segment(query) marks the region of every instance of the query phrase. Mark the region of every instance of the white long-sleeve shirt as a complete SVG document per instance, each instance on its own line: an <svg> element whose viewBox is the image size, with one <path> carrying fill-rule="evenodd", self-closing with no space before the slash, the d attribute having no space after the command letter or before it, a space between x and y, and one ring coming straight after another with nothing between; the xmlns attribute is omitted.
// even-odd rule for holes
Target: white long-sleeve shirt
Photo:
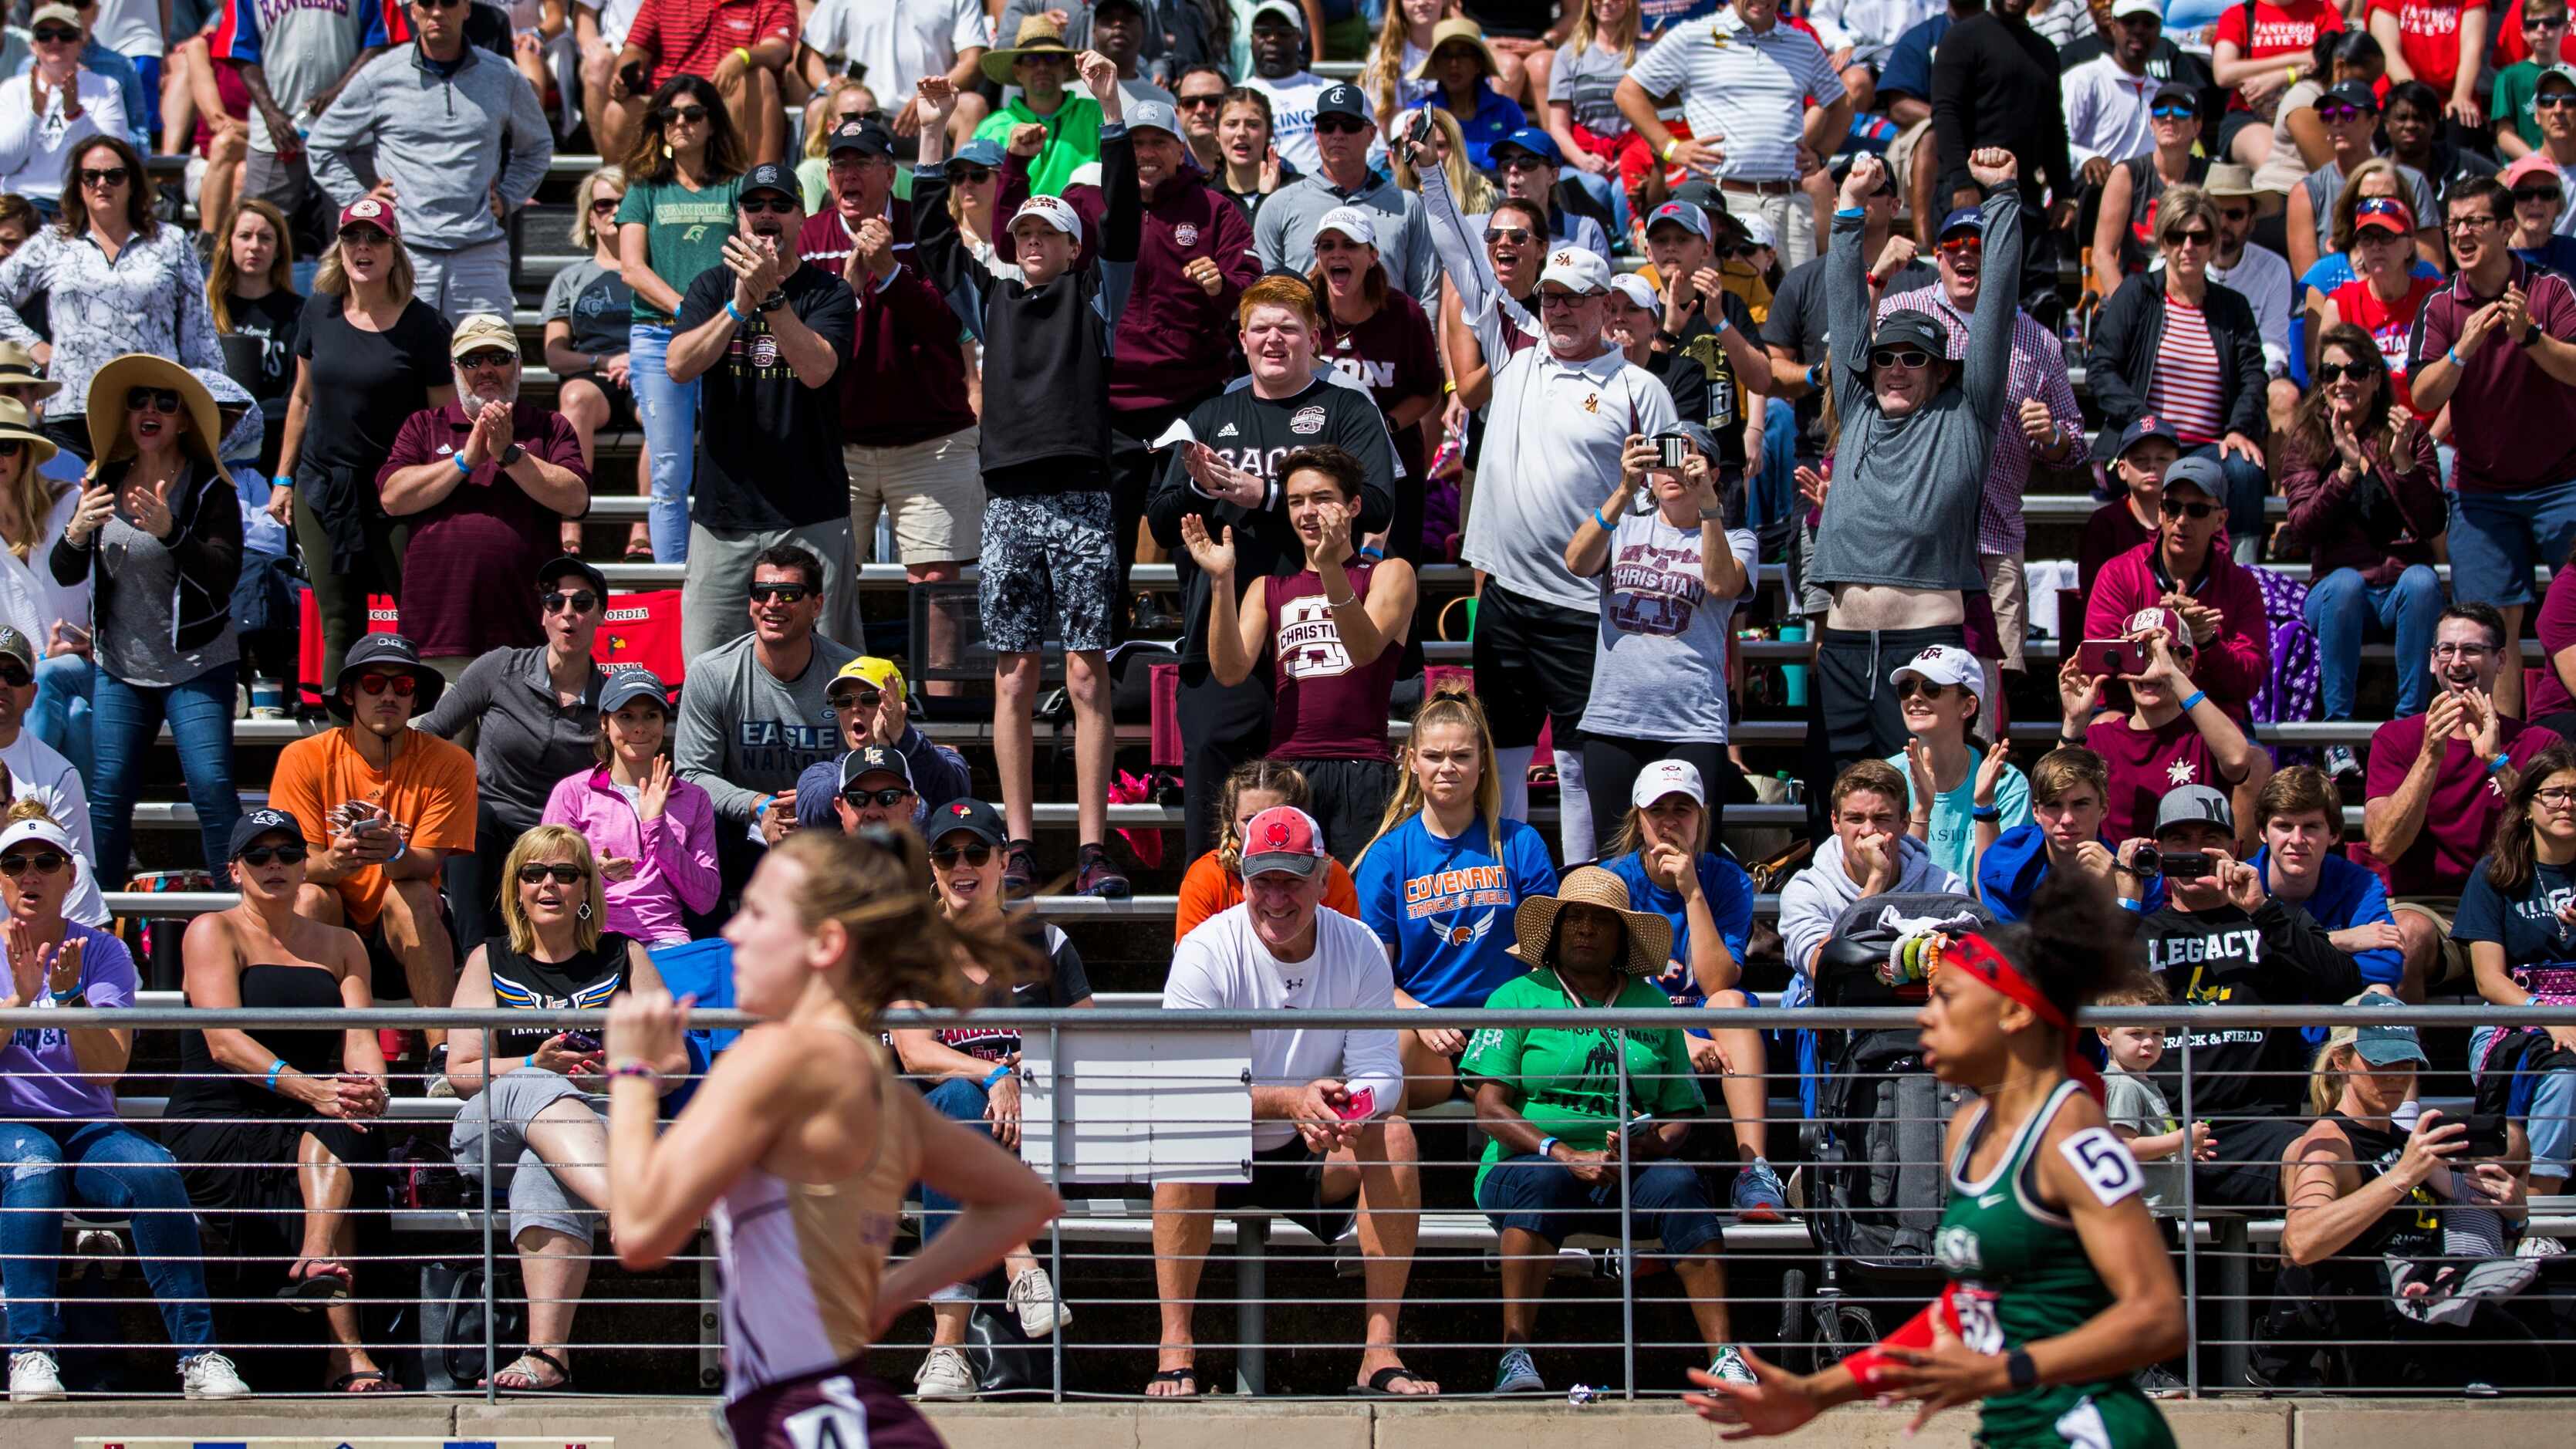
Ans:
<svg viewBox="0 0 2576 1449"><path fill-rule="evenodd" d="M58 201L73 147L99 135L123 138L128 132L122 93L114 82L88 69L79 69L75 78L81 115L66 120L60 91L49 93L46 113L40 117L34 110L31 73L0 80L0 191Z"/></svg>
<svg viewBox="0 0 2576 1449"><path fill-rule="evenodd" d="M2154 152L2155 142L2151 126L2150 103L2155 90L2165 83L2150 74L2132 74L2120 68L2107 54L2077 66L2062 76L2061 91L2072 161L2079 167L2097 155L2116 163Z"/></svg>
<svg viewBox="0 0 2576 1449"><path fill-rule="evenodd" d="M1251 923L1248 905L1242 903L1207 919L1179 942L1164 991L1163 1008L1218 1010L1291 1009L1395 1011L1394 987L1385 949L1370 928L1334 910L1317 908L1315 947L1304 960L1283 963L1270 952ZM1372 1089L1379 1113L1399 1107L1404 1083L1397 1030L1391 1025L1383 1029L1256 1030L1251 1033L1251 1069L1254 1087L1300 1086L1323 1078L1341 1079L1353 1093ZM1251 1134L1255 1150L1266 1151L1285 1145L1297 1135L1294 1122L1255 1118Z"/></svg>

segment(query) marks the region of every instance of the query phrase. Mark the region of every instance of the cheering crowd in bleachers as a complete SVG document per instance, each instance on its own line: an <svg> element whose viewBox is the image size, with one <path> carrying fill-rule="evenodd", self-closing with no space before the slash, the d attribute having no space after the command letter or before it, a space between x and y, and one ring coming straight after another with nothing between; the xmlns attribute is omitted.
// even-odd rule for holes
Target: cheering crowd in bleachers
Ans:
<svg viewBox="0 0 2576 1449"><path fill-rule="evenodd" d="M2195 1122L2176 1122L2163 1036L2105 1032L2118 1130L2159 1171L2157 1197L2301 1214L2379 1184L2496 1211L2495 1258L2576 1157L2576 1029L2513 1026L2509 1008L2576 1003L2576 210L2576 79L2563 0L2259 0L2169 18L2162 0L1814 0L710 0L57 2L7 16L0 85L0 754L14 803L0 846L11 1006L131 1006L140 978L103 897L137 876L239 891L184 932L191 1005L584 1008L648 985L728 1001L722 932L760 854L798 830L919 831L947 915L1017 914L1041 968L993 1000L1081 1007L1093 991L1074 940L1020 901L1138 894L1109 805L1169 794L1185 846L1165 1007L1673 1008L1675 1026L1613 1051L1591 1030L1254 1032L1251 1181L1156 1190L1157 1397L1201 1391L1191 1312L1213 1212L1258 1206L1357 1245L1365 1288L1360 1390L1427 1396L1397 1332L1426 1196L1414 1115L1470 1100L1485 1150L1471 1194L1504 1248L1499 1393L1548 1386L1534 1327L1557 1247L1615 1212L1622 1160L1718 1376L1751 1381L1720 1261L1725 1221L1789 1221L1795 1150L1769 1119L1774 1041L1724 1012L1835 999L1867 901L1933 924L1873 968L1912 1001L1948 933L2080 890L2133 914L2143 978L2121 1003L2491 1002L2463 1065L2511 1143L2478 1169L2395 1077L2434 1064L2410 1030L2196 1032ZM493 1161L531 1311L503 1390L565 1388L605 1187L601 1043L581 1033L188 1032L159 1140L116 1122L131 1031L20 1031L0 1057L7 1154L72 1167L0 1184L12 1399L62 1396L49 1212L128 1210L193 1398L245 1394L197 1259L290 1265L267 1292L325 1316L332 1390L392 1389L354 1305L353 1225L384 1205L388 1091L456 1097L455 1163ZM936 1107L1017 1145L1017 1033L972 1027L891 1037ZM2270 1337L2386 1336L2380 1320L2301 1318L2309 1292L2419 1243L2295 1232ZM616 564L681 566L652 668L619 639L595 502L633 492ZM923 1397L973 1398L965 1284L935 1302ZM984 1293L1040 1338L1074 1315L1024 1244ZM136 834L162 728L175 743L198 844ZM1039 720L1070 736L1072 851L1040 848ZM1755 860L1728 809L1805 801L1813 838ZM2037 496L2090 495L2074 559L2030 556ZM259 779L234 721L301 714L312 727ZM1787 694L1807 727L1784 771L1738 725ZM861 565L898 564L915 597L908 628L865 607ZM2279 1387L2333 1370L2291 1347L2257 1365ZM1154 758L1118 735L1150 695ZM2264 726L2314 720L2317 747L2266 742ZM540 191L571 174L569 234Z"/></svg>

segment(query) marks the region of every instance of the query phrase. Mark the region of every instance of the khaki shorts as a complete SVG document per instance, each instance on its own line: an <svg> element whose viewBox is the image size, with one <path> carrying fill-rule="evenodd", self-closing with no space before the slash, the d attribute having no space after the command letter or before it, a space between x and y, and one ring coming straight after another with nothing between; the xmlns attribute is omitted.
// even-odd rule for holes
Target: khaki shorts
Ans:
<svg viewBox="0 0 2576 1449"><path fill-rule="evenodd" d="M980 554L981 521L985 499L979 468L980 427L970 426L954 433L911 445L887 447L845 446L843 452L849 480L852 542L864 558L872 555L880 513L890 513L899 562L908 565L976 559Z"/></svg>
<svg viewBox="0 0 2576 1449"><path fill-rule="evenodd" d="M2015 672L2026 672L2024 652L2028 630L2029 603L2025 561L2020 555L1979 554L1979 566L1987 585L1989 600L2001 649L2001 668Z"/></svg>
<svg viewBox="0 0 2576 1449"><path fill-rule="evenodd" d="M2428 990L2456 977L2467 977L2471 970L2467 948L2452 937L2457 898L2445 896L2398 897L2389 902L2393 917L2412 913L2430 920L2440 931L2440 947L2436 968L2428 971L2423 985Z"/></svg>
<svg viewBox="0 0 2576 1449"><path fill-rule="evenodd" d="M1911 182L1918 151L1930 132L1931 122L1927 119L1907 128L1889 146L1884 154L1901 208L1911 192ZM1936 197L1935 210L1942 210Z"/></svg>

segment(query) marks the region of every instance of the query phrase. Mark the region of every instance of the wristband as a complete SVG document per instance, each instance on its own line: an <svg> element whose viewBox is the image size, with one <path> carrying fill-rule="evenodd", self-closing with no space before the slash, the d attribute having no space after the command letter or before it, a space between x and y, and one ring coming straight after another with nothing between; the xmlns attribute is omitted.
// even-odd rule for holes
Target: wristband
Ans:
<svg viewBox="0 0 2576 1449"><path fill-rule="evenodd" d="M640 1078L650 1080L658 1086L662 1076L655 1068L641 1061L629 1061L609 1068L602 1074L613 1082L621 1078Z"/></svg>
<svg viewBox="0 0 2576 1449"><path fill-rule="evenodd" d="M2187 714L2198 704L2206 700L2208 696L2204 690L2195 690L2181 702L2181 712Z"/></svg>
<svg viewBox="0 0 2576 1449"><path fill-rule="evenodd" d="M724 311L738 324L748 321L743 313L739 310L732 298L727 298L724 304Z"/></svg>
<svg viewBox="0 0 2576 1449"><path fill-rule="evenodd" d="M473 470L471 466L460 451L459 453L452 455L452 461L461 475L470 476Z"/></svg>
<svg viewBox="0 0 2576 1449"><path fill-rule="evenodd" d="M1836 220L1852 219L1857 220L1865 217L1865 209L1856 207L1838 208L1834 214Z"/></svg>
<svg viewBox="0 0 2576 1449"><path fill-rule="evenodd" d="M999 1082L1011 1075L1012 1067L1006 1062L997 1065L982 1081L983 1088L989 1091Z"/></svg>
<svg viewBox="0 0 2576 1449"><path fill-rule="evenodd" d="M2512 762L2509 753L2501 752L2488 762L2486 774L2492 775L2500 772L2509 767Z"/></svg>
<svg viewBox="0 0 2576 1449"><path fill-rule="evenodd" d="M2145 902L2141 899L2134 899L2126 897L2119 897L2119 904L2125 909L2131 912L2143 914L2146 910Z"/></svg>
<svg viewBox="0 0 2576 1449"><path fill-rule="evenodd" d="M273 476L271 480L272 486L292 489L294 485L292 474L281 473Z"/></svg>
<svg viewBox="0 0 2576 1449"><path fill-rule="evenodd" d="M273 1093L276 1092L280 1075L289 1064L281 1057L274 1059L266 1075L265 1088Z"/></svg>
<svg viewBox="0 0 2576 1449"><path fill-rule="evenodd" d="M753 57L747 47L738 46L733 49L733 54L741 59L747 69L754 65Z"/></svg>
<svg viewBox="0 0 2576 1449"><path fill-rule="evenodd" d="M2464 363L2457 352L2455 345L2446 349L2445 359L2454 367L2463 367Z"/></svg>
<svg viewBox="0 0 2576 1449"><path fill-rule="evenodd" d="M1679 144L1678 139L1668 138L1659 152L1660 159L1668 163L1672 161Z"/></svg>
<svg viewBox="0 0 2576 1449"><path fill-rule="evenodd" d="M1821 386L1820 376L1823 364L1819 363L1810 365L1806 370L1805 378L1806 384L1811 390Z"/></svg>
<svg viewBox="0 0 2576 1449"><path fill-rule="evenodd" d="M2013 1391L2017 1393L2028 1392L2039 1385L2039 1376L2035 1361L2026 1348L2013 1349L2007 1357L2008 1380Z"/></svg>
<svg viewBox="0 0 2576 1449"><path fill-rule="evenodd" d="M397 849L384 863L387 867L405 857L408 851L408 843L407 839L398 839Z"/></svg>
<svg viewBox="0 0 2576 1449"><path fill-rule="evenodd" d="M85 985L78 985L65 991L49 993L55 1005L66 1005L81 999L85 990Z"/></svg>
<svg viewBox="0 0 2576 1449"><path fill-rule="evenodd" d="M1999 823L2001 816L2000 807L1991 805L1979 806L1972 805L1971 814L1972 821L1984 823Z"/></svg>
<svg viewBox="0 0 2576 1449"><path fill-rule="evenodd" d="M1559 1144L1560 1139L1552 1136L1543 1138L1538 1148L1538 1155L1544 1158L1551 1157L1553 1148Z"/></svg>
<svg viewBox="0 0 2576 1449"><path fill-rule="evenodd" d="M1592 519L1605 533L1614 532L1612 525L1605 519L1600 508L1596 506L1592 514Z"/></svg>

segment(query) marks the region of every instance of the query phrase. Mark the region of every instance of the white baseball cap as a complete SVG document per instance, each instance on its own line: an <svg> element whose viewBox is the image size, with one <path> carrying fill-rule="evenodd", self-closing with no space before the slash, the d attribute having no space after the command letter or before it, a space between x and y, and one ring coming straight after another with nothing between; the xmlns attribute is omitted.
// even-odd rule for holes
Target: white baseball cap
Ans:
<svg viewBox="0 0 2576 1449"><path fill-rule="evenodd" d="M1305 30L1305 18L1300 8L1289 0L1262 0L1246 18L1246 27L1269 15L1276 15L1302 34Z"/></svg>
<svg viewBox="0 0 2576 1449"><path fill-rule="evenodd" d="M1079 242L1084 234L1081 216L1070 203L1057 196L1037 195L1027 199L1013 216L1007 230L1015 230L1017 221L1026 217L1035 216Z"/></svg>
<svg viewBox="0 0 2576 1449"><path fill-rule="evenodd" d="M1892 671L1890 679L1892 684L1911 672L1927 682L1982 690L1984 683L1983 668L1976 658L1965 649L1946 645L1930 645Z"/></svg>
<svg viewBox="0 0 2576 1449"><path fill-rule="evenodd" d="M1341 206L1330 209L1316 223L1314 233L1318 238L1326 231L1338 232L1352 242L1374 247L1376 243L1374 223L1371 214L1367 209L1351 206Z"/></svg>
<svg viewBox="0 0 2576 1449"><path fill-rule="evenodd" d="M1556 248L1549 255L1539 278L1541 284L1553 282L1578 294L1588 295L1606 293L1611 285L1612 273L1608 262L1596 252L1584 247L1568 245Z"/></svg>
<svg viewBox="0 0 2576 1449"><path fill-rule="evenodd" d="M1651 311L1660 310L1662 302L1652 285L1645 281L1643 277L1633 273L1624 273L1612 278L1611 288L1635 306Z"/></svg>
<svg viewBox="0 0 2576 1449"><path fill-rule="evenodd" d="M2119 19L2139 15L2153 15L2162 20L2164 9L2161 0L2114 0L2111 9L2112 18Z"/></svg>
<svg viewBox="0 0 2576 1449"><path fill-rule="evenodd" d="M1705 792L1700 772L1689 762L1676 759L1664 759L1649 764L1637 775L1632 788L1632 805L1642 810L1668 795L1679 793L1687 796L1696 804L1705 807Z"/></svg>
<svg viewBox="0 0 2576 1449"><path fill-rule="evenodd" d="M1775 233L1768 219L1758 213L1748 213L1734 218L1751 245L1762 247L1776 247Z"/></svg>

